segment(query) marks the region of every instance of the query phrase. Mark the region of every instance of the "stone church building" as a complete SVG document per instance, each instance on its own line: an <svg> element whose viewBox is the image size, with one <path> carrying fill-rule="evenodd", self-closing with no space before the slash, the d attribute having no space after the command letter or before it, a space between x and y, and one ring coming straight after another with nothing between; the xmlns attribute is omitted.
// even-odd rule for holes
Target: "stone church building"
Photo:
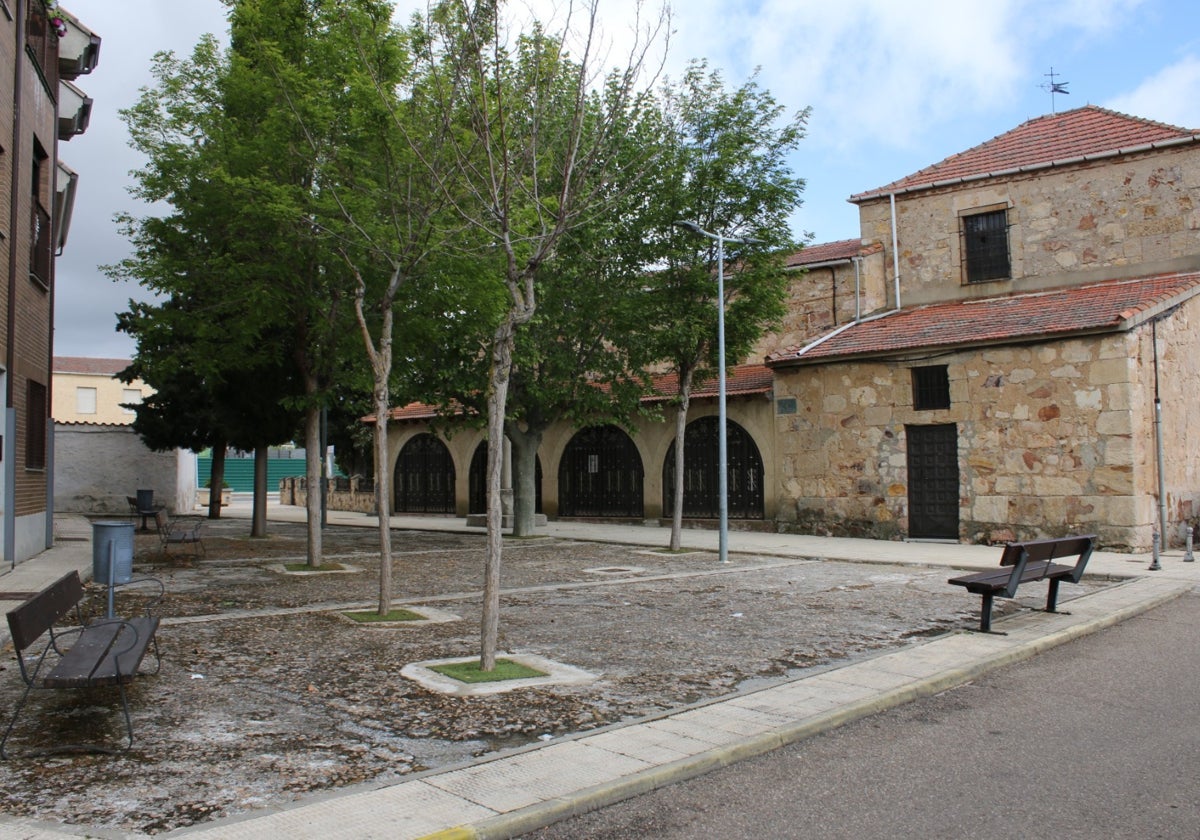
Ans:
<svg viewBox="0 0 1200 840"><path fill-rule="evenodd" d="M1200 133L1088 106L1031 120L1006 133L890 184L851 196L860 211L861 238L807 247L794 256L788 316L743 365L730 369L728 389L730 527L881 538L991 542L1078 532L1097 532L1104 547L1146 550L1164 525L1169 542L1200 516L1200 412L1187 410L1200 384ZM551 430L539 454L539 509L549 516L659 521L670 509L673 424L669 418L628 433L614 427ZM391 441L395 462L395 511L463 515L482 509L483 443L475 430L446 437L429 433L429 411L410 405L392 412ZM688 428L685 515L698 524L716 519L716 383L694 395Z"/></svg>

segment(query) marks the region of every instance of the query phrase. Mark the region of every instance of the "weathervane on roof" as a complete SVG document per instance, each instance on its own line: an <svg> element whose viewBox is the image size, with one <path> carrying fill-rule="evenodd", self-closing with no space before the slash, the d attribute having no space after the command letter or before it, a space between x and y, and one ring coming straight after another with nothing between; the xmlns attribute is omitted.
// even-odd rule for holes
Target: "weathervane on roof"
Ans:
<svg viewBox="0 0 1200 840"><path fill-rule="evenodd" d="M1067 81L1056 81L1056 74L1052 66L1049 73L1044 75L1049 79L1049 83L1045 83L1039 86L1050 93L1052 104L1052 113L1056 113L1055 102L1055 95L1058 94L1070 95L1066 87L1070 83Z"/></svg>

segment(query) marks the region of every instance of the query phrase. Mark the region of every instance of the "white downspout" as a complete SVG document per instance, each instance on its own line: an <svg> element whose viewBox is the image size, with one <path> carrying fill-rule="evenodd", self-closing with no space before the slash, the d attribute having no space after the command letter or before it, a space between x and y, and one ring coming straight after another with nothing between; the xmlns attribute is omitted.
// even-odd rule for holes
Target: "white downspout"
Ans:
<svg viewBox="0 0 1200 840"><path fill-rule="evenodd" d="M898 246L898 231L896 213L896 194L893 192L889 194L890 206L890 216L892 240L893 258L895 309L899 310L901 306L900 297L900 276Z"/></svg>
<svg viewBox="0 0 1200 840"><path fill-rule="evenodd" d="M853 259L855 270L855 322L861 320L862 315L861 292L861 257L856 256Z"/></svg>

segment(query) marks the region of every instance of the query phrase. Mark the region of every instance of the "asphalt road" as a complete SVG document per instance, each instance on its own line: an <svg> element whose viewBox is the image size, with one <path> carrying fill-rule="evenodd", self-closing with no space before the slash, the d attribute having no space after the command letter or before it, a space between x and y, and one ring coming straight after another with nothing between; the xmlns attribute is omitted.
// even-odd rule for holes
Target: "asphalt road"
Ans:
<svg viewBox="0 0 1200 840"><path fill-rule="evenodd" d="M735 838L1005 838L1198 838L1200 827L1200 594L1193 593L1107 630L1063 646L959 688L912 703L766 755L527 835L538 840L585 837L589 840Z"/></svg>

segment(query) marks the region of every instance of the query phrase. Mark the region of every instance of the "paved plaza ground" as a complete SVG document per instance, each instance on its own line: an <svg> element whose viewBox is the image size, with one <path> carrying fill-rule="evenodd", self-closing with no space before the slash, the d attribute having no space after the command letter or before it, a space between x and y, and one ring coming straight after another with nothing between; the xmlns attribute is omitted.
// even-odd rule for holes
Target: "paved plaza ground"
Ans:
<svg viewBox="0 0 1200 840"><path fill-rule="evenodd" d="M946 569L734 553L724 565L713 551L667 554L648 546L606 544L552 537L505 541L500 647L512 653L533 653L592 672L598 679L586 685L540 687L486 696L454 697L433 692L399 674L408 662L477 654L484 539L480 534L392 530L396 599L451 614L451 621L389 628L358 627L339 614L344 609L370 607L378 598L377 530L334 526L325 531L326 557L352 569L338 574L286 574L282 564L304 561L304 525L272 521L267 539L250 540L245 519L206 523L206 557L163 557L153 536L138 536L135 574L152 574L166 583L161 674L138 681L131 695L137 740L132 751L117 756L72 754L0 763L0 794L6 814L77 826L151 833L286 804L308 794L364 782L386 783L418 771L459 764L510 746L556 738L650 715L917 641L977 621L978 600L946 584ZM9 747L18 752L99 730L120 733L120 708L111 695L43 691L34 696ZM9 646L3 653L0 704L11 709L21 688ZM1025 603L1036 606L1043 594L1037 587ZM1068 600L1088 587L1067 586Z"/></svg>

